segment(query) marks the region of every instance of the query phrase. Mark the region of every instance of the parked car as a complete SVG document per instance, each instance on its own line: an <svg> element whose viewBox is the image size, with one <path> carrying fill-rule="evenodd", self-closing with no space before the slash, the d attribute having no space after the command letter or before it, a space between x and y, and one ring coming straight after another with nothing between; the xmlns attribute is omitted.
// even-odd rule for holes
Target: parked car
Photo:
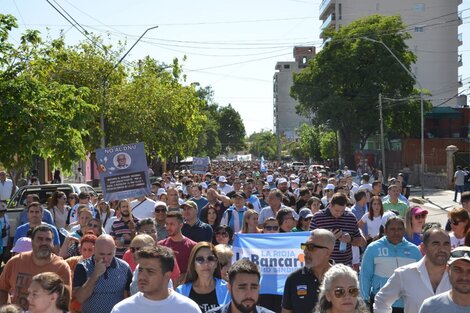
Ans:
<svg viewBox="0 0 470 313"><path fill-rule="evenodd" d="M28 194L36 194L39 196L40 202L43 207L47 207L47 202L50 196L57 190L64 192L67 196L71 193L90 192L96 192L92 187L86 184L66 183L61 184L28 185L18 189L11 199L7 206L7 215L11 226L10 229L10 236L14 236L17 227L20 214L25 208L24 204Z"/></svg>

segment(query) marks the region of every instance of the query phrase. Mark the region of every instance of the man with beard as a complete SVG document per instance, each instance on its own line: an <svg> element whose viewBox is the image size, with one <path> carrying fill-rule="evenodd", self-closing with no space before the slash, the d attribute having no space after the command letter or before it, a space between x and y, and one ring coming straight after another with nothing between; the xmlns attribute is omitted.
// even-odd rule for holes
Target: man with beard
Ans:
<svg viewBox="0 0 470 313"><path fill-rule="evenodd" d="M120 200L118 203L117 210L120 212L121 216L119 219L114 221L111 227L110 235L115 239L116 245L116 256L122 259L122 257L129 246L131 241L136 235L136 225L139 220L132 215L130 207L130 202L127 200Z"/></svg>
<svg viewBox="0 0 470 313"><path fill-rule="evenodd" d="M208 311L207 313L272 313L274 312L260 306L257 306L259 297L259 286L260 274L256 264L244 258L235 262L228 271L229 282L228 286L232 299L230 302L220 307Z"/></svg>
<svg viewBox="0 0 470 313"><path fill-rule="evenodd" d="M160 246L154 247L144 247L137 252L138 258L138 285L139 291L135 295L120 302L113 307L112 313L119 313L136 312L143 313L166 312L191 313L196 313L200 312L199 306L192 300L176 292L168 286L175 263L173 254L170 248Z"/></svg>
<svg viewBox="0 0 470 313"><path fill-rule="evenodd" d="M448 270L449 278L452 288L450 291L431 297L424 302L419 312L422 313L435 313L446 312L461 313L470 311L470 247L466 246L458 247L452 251L448 264L449 265Z"/></svg>
<svg viewBox="0 0 470 313"><path fill-rule="evenodd" d="M52 253L53 247L53 232L48 225L38 225L32 232L32 251L28 252L24 252L16 255L9 260L5 266L0 278L0 306L7 304L9 293L13 294L11 301L26 310L28 309L28 303L27 299L28 293L28 288L34 275L41 273L48 272L56 272L70 289L71 277L71 273L70 268L66 262L61 258Z"/></svg>
<svg viewBox="0 0 470 313"><path fill-rule="evenodd" d="M447 271L447 262L449 258L451 249L450 237L446 231L437 227L433 227L424 232L423 238L423 244L425 255L420 261L397 268L387 282L376 295L373 307L375 313L388 313L392 312L392 304L402 296L404 303L404 312L418 312L420 307L424 300L437 294L445 292L451 289L449 278Z"/></svg>
<svg viewBox="0 0 470 313"><path fill-rule="evenodd" d="M115 257L115 253L116 247L113 238L109 235L100 235L95 242L95 252L93 257L84 260L77 265L74 272L73 285L76 300L81 304L81 313L93 313L97 312L104 313L109 313L116 304L129 296L130 290L130 284L132 280L132 273L128 264L124 261Z"/></svg>
<svg viewBox="0 0 470 313"><path fill-rule="evenodd" d="M312 312L317 302L320 288L321 282L325 273L331 266L330 261L330 257L335 245L336 237L331 231L324 229L314 229L307 240L301 247L304 252L305 264L303 268L297 270L289 275L286 281L282 301L282 309L281 313L295 313Z"/></svg>

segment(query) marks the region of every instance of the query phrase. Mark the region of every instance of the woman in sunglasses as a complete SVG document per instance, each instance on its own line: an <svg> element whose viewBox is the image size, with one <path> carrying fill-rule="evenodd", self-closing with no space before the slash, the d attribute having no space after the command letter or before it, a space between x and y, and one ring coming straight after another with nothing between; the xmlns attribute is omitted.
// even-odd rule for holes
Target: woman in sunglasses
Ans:
<svg viewBox="0 0 470 313"><path fill-rule="evenodd" d="M331 267L325 274L320 289L319 299L316 307L314 313L364 313L369 312L364 302L359 296L359 283L357 273L352 268L342 264L338 264Z"/></svg>
<svg viewBox="0 0 470 313"><path fill-rule="evenodd" d="M227 288L227 283L221 277L220 265L218 261L216 250L212 244L207 242L199 242L192 250L189 259L187 272L183 284L176 289L177 292L195 301L199 306L203 313L212 309L228 303L231 299L230 294Z"/></svg>
<svg viewBox="0 0 470 313"><path fill-rule="evenodd" d="M451 231L449 234L451 241L451 245L452 249L453 249L459 246L463 246L465 243L465 237L470 228L470 220L469 213L465 209L460 207L461 208L454 208L448 213L449 221L451 227Z"/></svg>
<svg viewBox="0 0 470 313"><path fill-rule="evenodd" d="M426 222L426 218L428 213L428 211L418 206L416 206L407 211L405 218L405 234L404 238L410 242L418 246L422 243L422 238L423 228Z"/></svg>

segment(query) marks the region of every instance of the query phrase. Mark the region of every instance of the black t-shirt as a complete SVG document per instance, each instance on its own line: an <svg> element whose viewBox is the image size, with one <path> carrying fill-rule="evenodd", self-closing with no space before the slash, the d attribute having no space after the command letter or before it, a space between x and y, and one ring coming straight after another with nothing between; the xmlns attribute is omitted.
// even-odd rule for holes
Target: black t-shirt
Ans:
<svg viewBox="0 0 470 313"><path fill-rule="evenodd" d="M291 310L295 313L312 312L318 300L320 289L320 282L313 273L304 267L304 268L298 270L289 275L286 281L282 301L282 308Z"/></svg>
<svg viewBox="0 0 470 313"><path fill-rule="evenodd" d="M194 291L194 288L191 288L189 296L189 298L196 302L199 306L202 312L203 313L204 313L212 309L219 307L219 306L215 289L211 292L207 294L200 294Z"/></svg>

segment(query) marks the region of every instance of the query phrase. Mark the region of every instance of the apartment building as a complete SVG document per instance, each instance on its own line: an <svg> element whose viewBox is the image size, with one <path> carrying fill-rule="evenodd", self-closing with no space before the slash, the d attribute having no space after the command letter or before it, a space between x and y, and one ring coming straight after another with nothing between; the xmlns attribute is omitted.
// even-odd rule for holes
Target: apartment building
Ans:
<svg viewBox="0 0 470 313"><path fill-rule="evenodd" d="M303 123L308 123L308 119L297 114L295 108L298 103L290 95L290 89L293 83L293 73L295 73L306 67L309 59L315 55L315 46L308 46L302 47L296 46L293 50L294 61L276 62L275 71L273 79L273 99L274 133L278 136L284 136L290 140L294 140L298 137L296 133L297 128Z"/></svg>
<svg viewBox="0 0 470 313"><path fill-rule="evenodd" d="M462 18L458 11L458 7L463 0L327 0L323 0L319 8L319 17L323 22L321 30L331 27L336 29L362 17L374 14L389 15L400 15L412 38L407 41L408 46L417 56L417 63L412 65L412 70L423 87L431 92L434 106L442 105L444 101L446 106L457 107L459 104L456 96L462 84L462 79L457 72L463 61L458 49L462 44L462 36L459 32L458 26L462 24Z"/></svg>

